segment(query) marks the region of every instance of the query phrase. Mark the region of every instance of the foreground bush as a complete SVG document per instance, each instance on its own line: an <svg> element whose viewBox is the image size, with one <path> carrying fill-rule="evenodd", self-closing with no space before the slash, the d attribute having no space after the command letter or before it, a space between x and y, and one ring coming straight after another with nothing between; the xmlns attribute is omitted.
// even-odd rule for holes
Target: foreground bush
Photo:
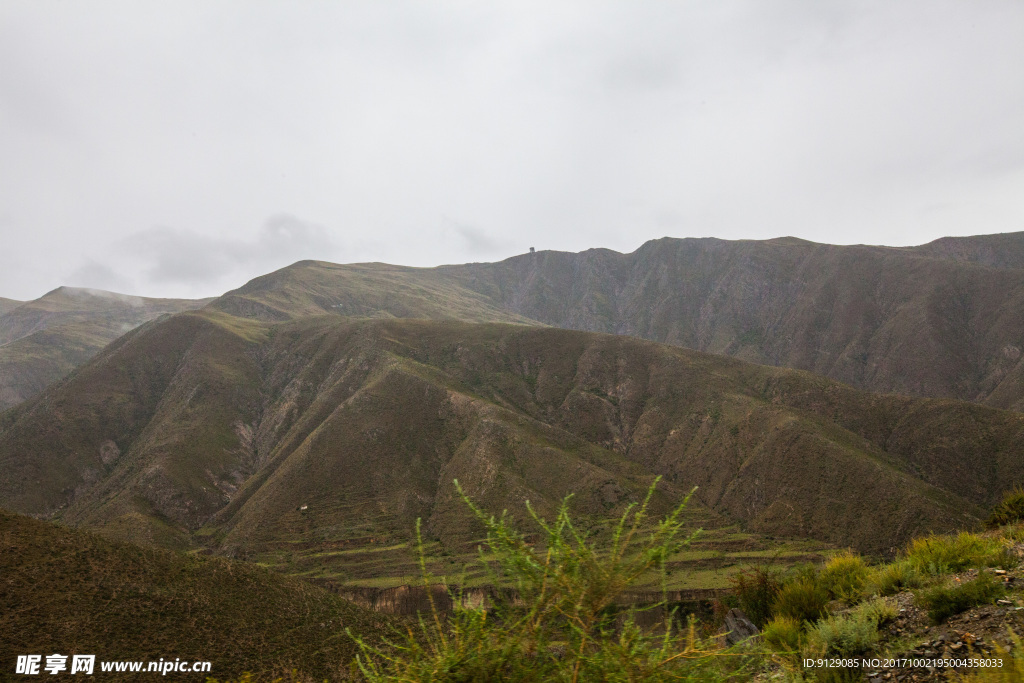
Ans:
<svg viewBox="0 0 1024 683"><path fill-rule="evenodd" d="M1018 487L1005 494L1003 500L993 510L987 522L989 526L993 528L1018 522L1024 520L1024 488Z"/></svg>
<svg viewBox="0 0 1024 683"><path fill-rule="evenodd" d="M999 536L1010 543L1017 543L1024 542L1024 523L1019 522L1011 525L1004 526L1000 529Z"/></svg>
<svg viewBox="0 0 1024 683"><path fill-rule="evenodd" d="M848 604L852 604L860 600L869 575L869 569L862 557L849 551L845 551L834 556L827 561L817 579L832 599L842 600Z"/></svg>
<svg viewBox="0 0 1024 683"><path fill-rule="evenodd" d="M731 578L732 589L737 598L740 607L751 621L760 628L764 627L772 617L772 607L783 585L782 575L781 571L766 565L749 567Z"/></svg>
<svg viewBox="0 0 1024 683"><path fill-rule="evenodd" d="M982 536L967 532L962 532L954 536L931 535L913 540L905 552L906 559L915 570L928 575L938 575L960 571L967 568L974 567L1011 566L1013 562L1003 544L998 538Z"/></svg>
<svg viewBox="0 0 1024 683"><path fill-rule="evenodd" d="M816 572L811 568L806 568L800 575L786 582L780 590L772 606L772 615L792 618L800 622L813 622L827 615L826 607L830 599L829 591L819 582Z"/></svg>
<svg viewBox="0 0 1024 683"><path fill-rule="evenodd" d="M899 608L895 600L882 598L874 598L858 605L852 612L873 621L879 626L885 625L895 620L899 613Z"/></svg>
<svg viewBox="0 0 1024 683"><path fill-rule="evenodd" d="M796 619L786 616L776 616L763 627L762 636L765 643L777 652L786 653L798 653L803 641L803 623Z"/></svg>
<svg viewBox="0 0 1024 683"><path fill-rule="evenodd" d="M822 620L810 629L808 633L812 651L825 657L852 657L870 654L878 642L878 624L864 614L852 614L830 617Z"/></svg>
<svg viewBox="0 0 1024 683"><path fill-rule="evenodd" d="M953 680L963 683L1018 683L1024 680L1024 645L1012 628L1009 633L1012 646L1011 650L997 645L994 656L1002 659L1003 666L980 669L968 674L956 676Z"/></svg>
<svg viewBox="0 0 1024 683"><path fill-rule="evenodd" d="M905 590L921 587L923 580L921 573L908 560L904 559L888 564L882 565L873 569L869 575L865 587L865 592L870 595L890 596Z"/></svg>
<svg viewBox="0 0 1024 683"><path fill-rule="evenodd" d="M657 573L665 586L665 561L688 544L693 536L682 536L681 514L686 501L663 520L650 528L647 512L654 486L639 507L629 506L615 527L608 548L599 550L575 528L568 512L568 499L564 500L553 522L544 521L528 506L528 511L543 535L543 542L530 546L503 516L497 519L478 509L459 488L460 495L487 530L487 545L498 559L499 568L492 578L495 585L514 585L521 602L498 604L489 610L458 607L450 618L445 619L435 610L390 647L378 648L363 644L358 664L366 679L373 682L396 681L474 682L501 681L633 681L722 680L734 676L750 659L738 652L726 657L718 645L698 639L693 625L683 634L674 629L671 612L656 633L639 629L630 613L617 614L615 599L637 581ZM421 563L425 584L431 581L425 570L421 544Z"/></svg>
<svg viewBox="0 0 1024 683"><path fill-rule="evenodd" d="M919 594L918 601L927 609L933 622L937 624L954 615L965 611L973 607L993 602L1005 594L1005 587L990 574L982 573L976 579L951 586L937 586Z"/></svg>

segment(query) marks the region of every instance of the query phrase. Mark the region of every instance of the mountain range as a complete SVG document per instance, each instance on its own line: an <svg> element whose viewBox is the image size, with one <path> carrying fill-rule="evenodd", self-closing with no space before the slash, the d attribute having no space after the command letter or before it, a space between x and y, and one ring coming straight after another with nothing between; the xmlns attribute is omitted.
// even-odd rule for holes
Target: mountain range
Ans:
<svg viewBox="0 0 1024 683"><path fill-rule="evenodd" d="M0 507L99 530L112 538L287 563L296 551L335 557L354 573L371 549L407 544L415 519L423 518L427 535L445 547L460 548L479 534L459 503L452 481L487 508L520 514L527 499L543 513L571 492L577 514L596 525L638 499L656 475L662 478L655 509L667 509L695 485L699 513L765 536L810 538L884 555L919 533L977 525L1004 490L1024 481L1024 363L1023 234L947 239L914 248L819 245L789 238L768 241L656 240L627 255L600 249L574 254L538 251L496 263L424 268L301 261L208 302L152 300L132 322L103 312L105 329L116 338L70 374L0 415ZM32 336L41 304L30 302L0 316L1 351ZM49 329L90 324L87 316Z"/></svg>
<svg viewBox="0 0 1024 683"><path fill-rule="evenodd" d="M628 255L598 248L579 253L539 251L498 262L421 269L375 264L340 265L307 261L259 278L213 301L212 308L254 319L278 321L318 313L364 316L437 318L515 322L633 336L767 364L811 371L870 391L965 400L1013 410L1024 409L1024 273L1024 233L944 239L916 248L822 245L791 238L762 241L667 238L650 242Z"/></svg>
<svg viewBox="0 0 1024 683"><path fill-rule="evenodd" d="M1024 332L1020 315L1024 277L1024 232L971 237L945 238L917 247L833 246L786 238L764 241L666 238L649 242L629 255L602 249L573 253L540 251L500 261L423 269L375 263L343 265L306 261L267 275L213 300L148 299L92 290L61 287L32 302L0 301L0 411L29 397L75 368L120 334L159 315L210 306L245 318L278 321L325 313L349 316L419 318L549 325L569 329L629 335L767 364L808 370L872 391L967 400L1016 411L1024 408Z"/></svg>

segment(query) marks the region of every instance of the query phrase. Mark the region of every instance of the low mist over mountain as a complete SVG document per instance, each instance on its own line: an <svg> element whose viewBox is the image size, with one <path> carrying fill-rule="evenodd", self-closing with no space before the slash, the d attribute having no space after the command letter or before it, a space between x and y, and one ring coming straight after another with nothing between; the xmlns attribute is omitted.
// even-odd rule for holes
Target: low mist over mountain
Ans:
<svg viewBox="0 0 1024 683"><path fill-rule="evenodd" d="M90 358L110 342L130 330L161 315L197 308L205 304L207 300L158 299L138 297L91 289L60 287L33 301L17 302L6 299L0 300L0 411L39 393L47 386L57 381Z"/></svg>

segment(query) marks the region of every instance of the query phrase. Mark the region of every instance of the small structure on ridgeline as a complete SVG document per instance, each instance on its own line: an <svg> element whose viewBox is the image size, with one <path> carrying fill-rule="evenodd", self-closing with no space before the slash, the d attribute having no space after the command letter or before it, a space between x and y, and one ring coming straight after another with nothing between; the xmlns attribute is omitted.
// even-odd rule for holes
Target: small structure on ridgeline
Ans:
<svg viewBox="0 0 1024 683"><path fill-rule="evenodd" d="M529 253L535 253L535 249L534 247L530 247L529 249Z"/></svg>

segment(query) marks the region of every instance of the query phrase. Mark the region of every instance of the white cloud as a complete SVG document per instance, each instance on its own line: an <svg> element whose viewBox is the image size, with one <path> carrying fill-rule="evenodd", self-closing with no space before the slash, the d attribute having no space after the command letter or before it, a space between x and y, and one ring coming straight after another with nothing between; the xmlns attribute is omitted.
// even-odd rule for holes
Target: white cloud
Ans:
<svg viewBox="0 0 1024 683"><path fill-rule="evenodd" d="M169 287L173 291L197 296L200 291L218 291L237 286L256 273L267 272L303 259L332 260L339 256L339 248L324 228L287 215L279 215L270 219L255 235L244 238L217 236L187 230L159 227L136 233L127 237L114 246L113 253L122 257L117 262L122 269L136 273L138 279L150 288ZM112 267L99 266L112 273Z"/></svg>
<svg viewBox="0 0 1024 683"><path fill-rule="evenodd" d="M121 292L132 291L135 287L132 280L118 273L109 266L88 258L85 263L66 277L65 283L73 287L82 287L111 292Z"/></svg>

